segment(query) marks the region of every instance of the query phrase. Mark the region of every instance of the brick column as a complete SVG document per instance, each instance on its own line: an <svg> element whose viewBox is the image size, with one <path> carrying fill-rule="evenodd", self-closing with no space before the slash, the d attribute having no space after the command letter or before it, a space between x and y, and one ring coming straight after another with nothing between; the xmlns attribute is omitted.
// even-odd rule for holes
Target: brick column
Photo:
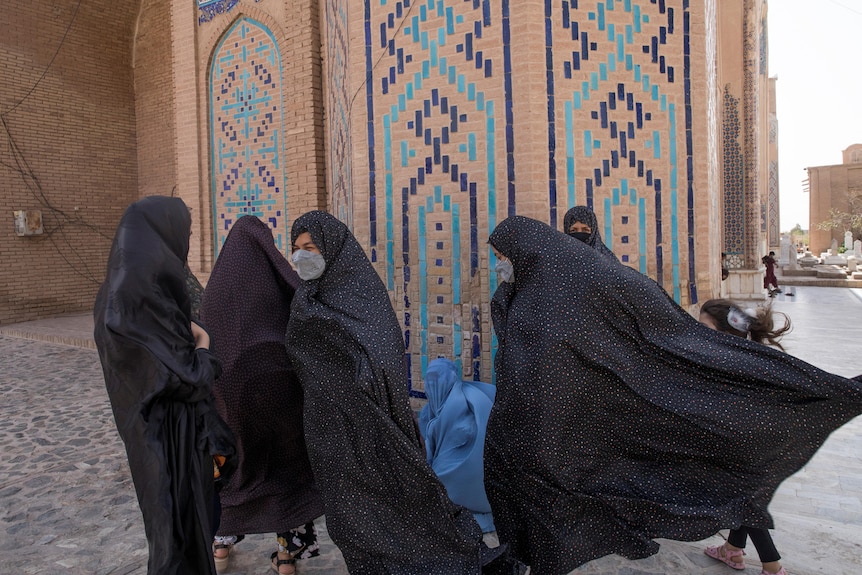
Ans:
<svg viewBox="0 0 862 575"><path fill-rule="evenodd" d="M198 69L196 55L197 5L193 2L170 2L171 49L173 68L173 91L176 162L176 189L174 195L183 199L192 210L193 221L189 255L189 265L195 274L211 269L212 262L208 261L207 254L211 252L206 241L209 218L204 210L204 206L200 170L206 168L207 156L201 148L200 133L206 122L202 119L205 110L200 110L198 88Z"/></svg>

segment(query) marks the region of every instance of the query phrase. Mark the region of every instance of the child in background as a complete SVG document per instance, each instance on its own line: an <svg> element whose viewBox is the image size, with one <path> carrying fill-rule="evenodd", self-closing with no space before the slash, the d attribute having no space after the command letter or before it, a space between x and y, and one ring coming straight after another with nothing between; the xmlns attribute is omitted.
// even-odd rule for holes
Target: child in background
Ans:
<svg viewBox="0 0 862 575"><path fill-rule="evenodd" d="M770 298L777 294L782 293L782 291L779 287L775 273L775 267L776 263L774 251L770 251L769 255L762 257L762 262L766 267L764 282L764 289L770 290L769 291ZM775 286L773 288L769 286Z"/></svg>
<svg viewBox="0 0 862 575"><path fill-rule="evenodd" d="M744 310L732 301L725 299L712 299L702 305L699 318L700 322L715 330L742 337L783 349L778 340L792 328L790 322L786 315L783 327L775 328L771 307L761 307L754 310ZM780 556L767 529L742 526L738 529L731 529L725 545L707 547L704 552L709 556L723 562L734 569L745 570L743 557L746 541L750 537L759 555L762 565L761 575L788 575L780 563Z"/></svg>

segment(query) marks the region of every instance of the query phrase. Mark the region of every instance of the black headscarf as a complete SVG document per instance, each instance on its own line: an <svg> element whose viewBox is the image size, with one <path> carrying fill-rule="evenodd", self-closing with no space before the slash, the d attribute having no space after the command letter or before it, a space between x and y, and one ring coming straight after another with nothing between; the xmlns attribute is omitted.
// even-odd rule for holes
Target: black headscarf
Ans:
<svg viewBox="0 0 862 575"><path fill-rule="evenodd" d="M569 234L572 225L577 222L588 225L591 230L589 238L585 243L598 251L604 255L617 260L615 255L602 241L597 217L593 210L586 206L575 206L567 211L564 217L563 233Z"/></svg>
<svg viewBox="0 0 862 575"><path fill-rule="evenodd" d="M580 242L526 217L504 219L491 235L490 243L513 262L515 280L495 302L495 327L500 343L497 358L497 395L487 429L485 452L486 488L501 540L510 543L517 556L541 574L565 574L583 563L610 553L638 559L657 552L653 538L699 541L723 528L772 526L767 506L780 482L801 468L833 430L862 412L862 385L823 371L772 348L707 328L674 303L654 281L627 267L615 264Z"/></svg>
<svg viewBox="0 0 862 575"><path fill-rule="evenodd" d="M409 406L404 341L386 289L358 242L344 224L326 212L314 211L299 217L292 226L291 241L307 231L325 259L326 268L320 278L303 282L294 295L286 339L287 349L305 392L305 432L312 466L325 502L328 533L341 550L351 573L428 574L453 575L478 573L481 531L470 513L450 502L444 488L427 463Z"/></svg>
<svg viewBox="0 0 862 575"><path fill-rule="evenodd" d="M221 361L224 371L214 387L218 411L236 435L240 466L221 492L222 513L219 533L225 535L284 532L310 521L323 514L323 501L315 486L303 433L303 407L302 390L288 359L284 341L293 295L301 280L275 245L270 228L256 216L238 218L231 229L212 271L203 298L202 314L212 337L213 348Z"/></svg>
<svg viewBox="0 0 862 575"><path fill-rule="evenodd" d="M200 310L202 303L204 288L186 263L185 269L186 289L190 299L191 315L192 320L197 322L200 318Z"/></svg>
<svg viewBox="0 0 862 575"><path fill-rule="evenodd" d="M213 501L213 454L233 455L232 435L210 405L212 383L221 370L217 361L206 349L196 349L190 326L191 309L184 268L189 245L190 215L181 199L152 196L130 205L120 221L109 256L106 278L99 291L94 306L94 334L117 427L125 445L149 544L149 574L215 573L211 550Z"/></svg>

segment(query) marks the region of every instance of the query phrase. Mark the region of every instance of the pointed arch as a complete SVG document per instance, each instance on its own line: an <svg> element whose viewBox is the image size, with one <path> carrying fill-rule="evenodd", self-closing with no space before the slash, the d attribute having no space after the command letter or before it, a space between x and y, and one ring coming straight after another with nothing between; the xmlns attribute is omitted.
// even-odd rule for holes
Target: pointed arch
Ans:
<svg viewBox="0 0 862 575"><path fill-rule="evenodd" d="M213 49L208 78L209 113L210 184L212 199L214 236L213 249L216 257L232 225L240 216L255 215L270 226L277 245L283 252L288 246L286 178L283 125L283 85L282 60L278 43L272 31L261 22L242 15L224 33Z"/></svg>

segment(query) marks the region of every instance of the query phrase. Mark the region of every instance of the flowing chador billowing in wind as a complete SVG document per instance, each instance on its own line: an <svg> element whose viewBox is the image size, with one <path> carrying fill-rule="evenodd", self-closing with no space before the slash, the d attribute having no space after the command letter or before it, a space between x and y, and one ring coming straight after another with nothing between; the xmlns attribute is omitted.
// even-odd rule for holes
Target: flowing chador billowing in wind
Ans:
<svg viewBox="0 0 862 575"><path fill-rule="evenodd" d="M497 392L487 429L485 452L485 484L500 539L537 575L564 574L586 562L613 552L633 559L649 556L659 549L653 538L699 541L726 527L773 527L767 506L779 484L808 461L832 431L862 412L862 388L858 382L825 372L777 350L705 327L678 306L654 281L539 221L517 216L502 221L488 240L502 260L511 262L511 274L494 295L491 314L500 345L495 359Z"/></svg>

